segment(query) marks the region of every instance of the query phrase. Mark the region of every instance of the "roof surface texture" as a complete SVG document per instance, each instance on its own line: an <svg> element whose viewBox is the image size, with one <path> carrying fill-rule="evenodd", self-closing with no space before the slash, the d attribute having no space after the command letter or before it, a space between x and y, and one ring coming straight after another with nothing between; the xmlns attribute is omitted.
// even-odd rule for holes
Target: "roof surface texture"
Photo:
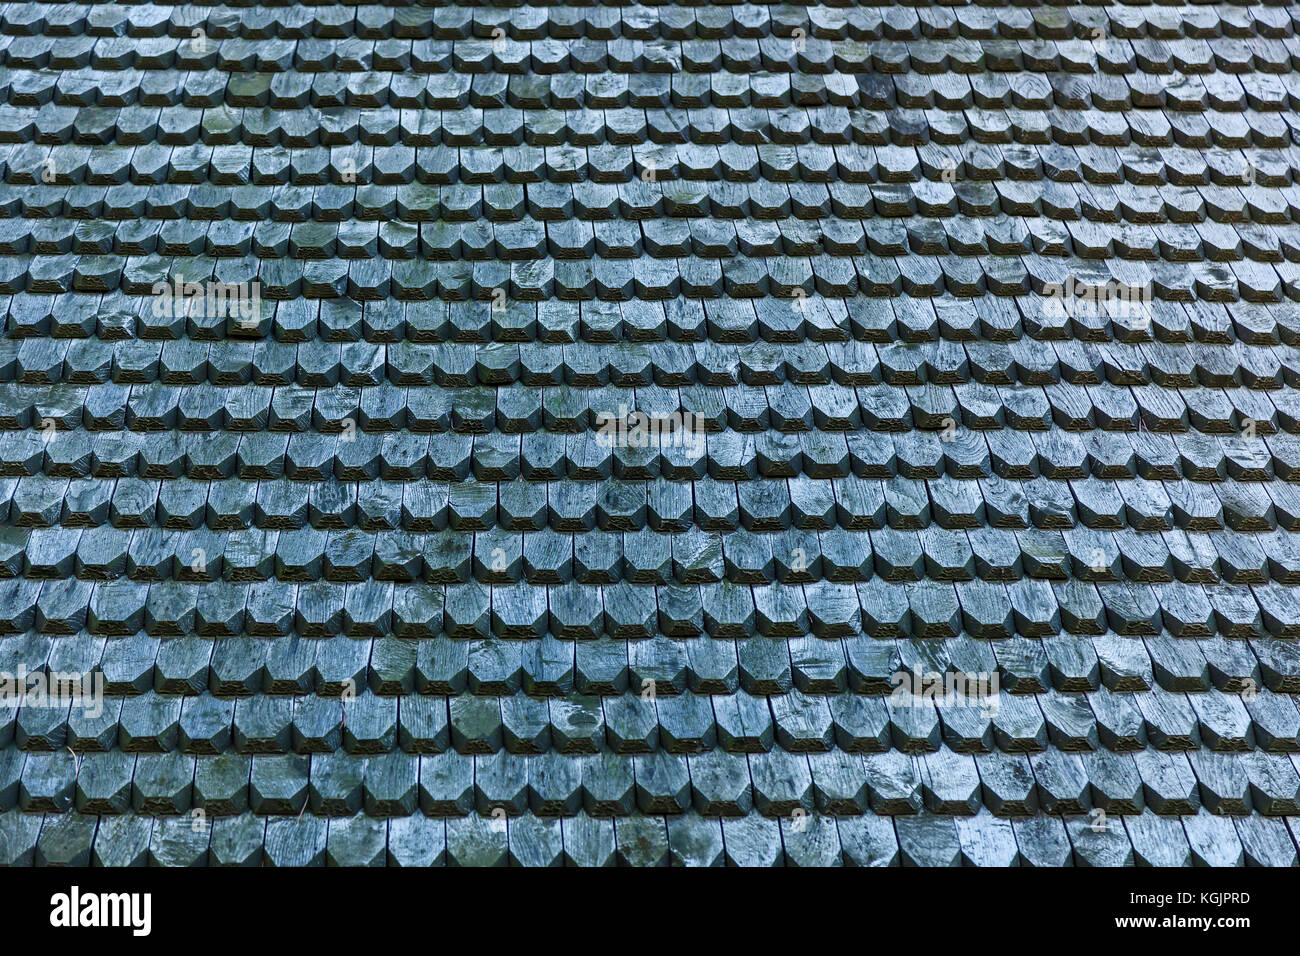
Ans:
<svg viewBox="0 0 1300 956"><path fill-rule="evenodd" d="M1287 5L483 6L11 4L0 8L0 670L30 692L0 709L0 864L318 864L1294 864L1300 799L1300 307L1300 14ZM91 675L104 696L54 705L30 687L42 674Z"/></svg>

